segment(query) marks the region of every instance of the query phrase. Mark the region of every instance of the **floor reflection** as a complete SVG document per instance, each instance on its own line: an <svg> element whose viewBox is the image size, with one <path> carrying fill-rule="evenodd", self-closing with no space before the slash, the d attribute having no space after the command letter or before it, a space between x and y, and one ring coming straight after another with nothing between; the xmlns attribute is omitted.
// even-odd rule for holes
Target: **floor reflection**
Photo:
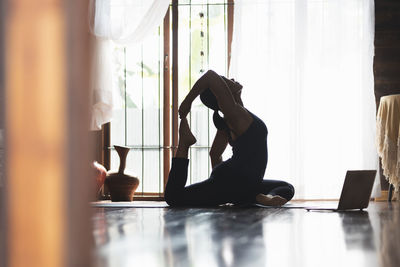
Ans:
<svg viewBox="0 0 400 267"><path fill-rule="evenodd" d="M377 266L394 267L399 265L400 257L397 251L400 246L400 206L396 203L391 206L384 203L371 203L368 212L309 212L299 209L275 209L226 207L220 208L136 208L96 209L93 218L94 251L95 267L103 267L154 266L158 267L203 266L212 267L247 266L256 267L260 266L299 267L317 266L332 267L343 266L362 267Z"/></svg>
<svg viewBox="0 0 400 267"><path fill-rule="evenodd" d="M374 233L369 216L369 213L366 211L352 211L348 212L343 212L339 213L339 217L341 218L342 226L344 234L344 238L347 249L352 250L356 249L359 250L366 250L368 251L375 250L375 246Z"/></svg>
<svg viewBox="0 0 400 267"><path fill-rule="evenodd" d="M100 246L105 244L109 242L109 234L108 236L106 217L104 208L97 208L94 213L93 224L94 231L93 234L94 238L94 242L96 246Z"/></svg>
<svg viewBox="0 0 400 267"><path fill-rule="evenodd" d="M249 217L238 214L236 210L206 209L201 211L197 210L188 210L184 215L176 210L166 210L164 215L165 225L165 237L168 242L166 253L170 266L242 266L251 259L253 266L264 266L264 253L259 253L265 251L263 240L262 222L260 223L264 216L260 214Z"/></svg>
<svg viewBox="0 0 400 267"><path fill-rule="evenodd" d="M388 203L388 212L384 213L380 218L380 225L381 229L380 236L380 265L387 267L395 267L399 266L400 262L400 256L399 252L400 244L400 212L398 204Z"/></svg>
<svg viewBox="0 0 400 267"><path fill-rule="evenodd" d="M164 266L165 260L163 256L163 210L158 208L150 209L124 208L113 209L97 210L96 214L93 219L94 228L94 237L96 248L94 252L95 262L95 267L114 267L137 266L144 263L148 266Z"/></svg>

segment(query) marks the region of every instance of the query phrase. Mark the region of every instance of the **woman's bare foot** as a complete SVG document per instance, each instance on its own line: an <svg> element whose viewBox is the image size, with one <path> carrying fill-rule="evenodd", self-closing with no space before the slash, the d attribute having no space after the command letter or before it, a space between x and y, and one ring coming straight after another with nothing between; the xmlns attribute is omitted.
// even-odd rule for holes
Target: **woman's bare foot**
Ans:
<svg viewBox="0 0 400 267"><path fill-rule="evenodd" d="M188 122L186 118L182 118L181 121L179 128L179 145L183 145L184 146L189 147L195 143L197 141L195 137L192 133L189 126Z"/></svg>
<svg viewBox="0 0 400 267"><path fill-rule="evenodd" d="M258 194L256 197L256 203L266 206L281 206L288 202L286 199L280 196L276 195L275 196L271 195Z"/></svg>

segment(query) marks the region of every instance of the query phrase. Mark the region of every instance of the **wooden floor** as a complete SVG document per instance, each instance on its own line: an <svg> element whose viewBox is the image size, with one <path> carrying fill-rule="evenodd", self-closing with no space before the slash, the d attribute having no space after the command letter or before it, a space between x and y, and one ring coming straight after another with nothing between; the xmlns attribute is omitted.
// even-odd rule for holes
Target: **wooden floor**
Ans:
<svg viewBox="0 0 400 267"><path fill-rule="evenodd" d="M366 267L371 266L400 266L400 203L372 202L366 212L315 212L297 209L237 208L233 207L207 208L93 208L94 241L96 248L94 254L96 267L161 266L199 266L203 267L222 266L271 266L276 267L291 266L336 266Z"/></svg>

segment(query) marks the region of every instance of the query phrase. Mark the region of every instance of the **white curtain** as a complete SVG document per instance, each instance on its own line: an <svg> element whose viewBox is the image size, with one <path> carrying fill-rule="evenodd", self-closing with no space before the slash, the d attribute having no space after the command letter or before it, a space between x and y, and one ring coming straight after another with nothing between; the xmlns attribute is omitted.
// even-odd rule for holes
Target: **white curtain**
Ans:
<svg viewBox="0 0 400 267"><path fill-rule="evenodd" d="M93 53L92 72L92 115L91 130L97 130L101 129L101 125L112 120L113 103L111 59L110 42L114 42L123 45L130 45L140 43L149 35L153 33L154 29L161 24L168 9L170 0L90 0L89 12L90 28L92 34L96 37Z"/></svg>
<svg viewBox="0 0 400 267"><path fill-rule="evenodd" d="M374 142L375 132L375 113L373 69L374 11L374 0L235 0L234 15L234 27L230 76L236 79L243 84L243 99L246 107L264 120L269 130L269 159L265 179L282 179L290 182L295 186L297 199L335 199L339 198L346 170L363 169L377 169L377 155ZM380 187L377 181L374 191L379 192Z"/></svg>

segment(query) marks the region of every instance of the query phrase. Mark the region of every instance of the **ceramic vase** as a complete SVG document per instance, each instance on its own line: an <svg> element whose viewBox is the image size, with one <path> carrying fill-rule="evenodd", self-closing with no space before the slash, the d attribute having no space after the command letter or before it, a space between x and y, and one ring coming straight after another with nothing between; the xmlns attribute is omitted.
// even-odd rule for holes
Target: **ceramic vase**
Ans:
<svg viewBox="0 0 400 267"><path fill-rule="evenodd" d="M135 192L139 184L139 179L133 176L128 175L124 173L126 165L126 158L128 153L130 149L128 147L118 146L114 146L119 156L120 160L120 164L118 172L112 173L108 173L106 178L105 183L108 188L110 192L112 202L113 201L132 201Z"/></svg>

